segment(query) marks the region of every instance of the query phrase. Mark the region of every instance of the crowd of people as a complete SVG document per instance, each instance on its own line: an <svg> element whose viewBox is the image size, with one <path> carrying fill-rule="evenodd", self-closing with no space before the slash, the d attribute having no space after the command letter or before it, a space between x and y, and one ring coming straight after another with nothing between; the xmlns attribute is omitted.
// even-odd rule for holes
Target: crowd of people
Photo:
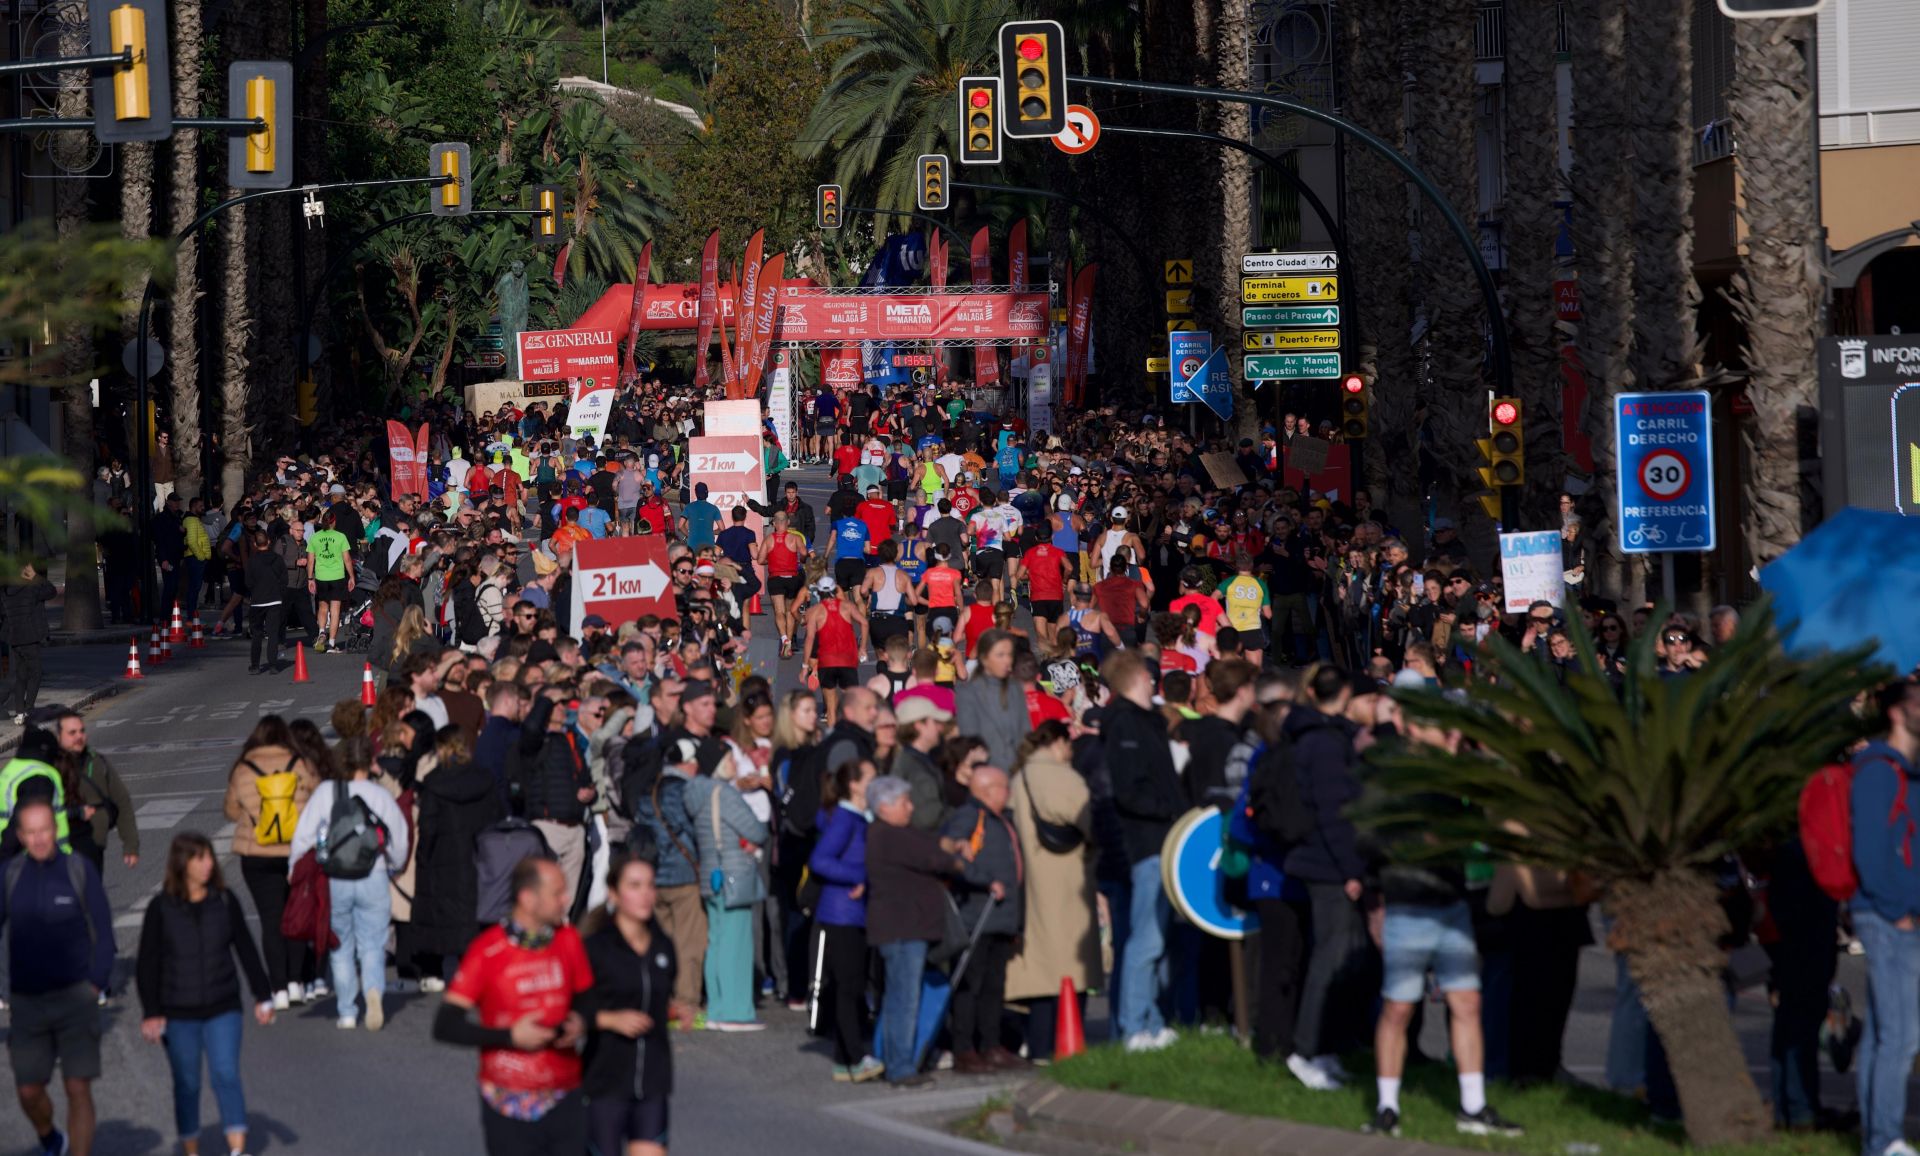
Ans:
<svg viewBox="0 0 1920 1156"><path fill-rule="evenodd" d="M255 1018L329 1000L340 1029L382 1030L389 976L441 995L434 1036L479 1051L478 1095L489 1152L665 1152L672 1085L670 1027L752 1033L783 1007L831 1043L830 1080L920 1087L941 1070L983 1075L1050 1061L1060 999L1104 995L1115 1043L1134 1053L1168 1048L1183 1027L1233 1015L1224 947L1174 915L1160 860L1172 825L1193 808L1220 808L1246 861L1234 884L1261 925L1251 1047L1286 1077L1320 1091L1354 1080L1339 1057L1372 1047L1378 1099L1368 1129L1396 1135L1410 1030L1430 983L1445 995L1463 1134L1520 1135L1487 1100L1487 1079L1556 1080L1592 899L1579 880L1517 864L1406 865L1350 816L1370 746L1460 742L1400 713L1389 687L1457 685L1491 634L1574 678L1567 612L1582 615L1609 670L1621 670L1628 640L1650 630L1664 671L1683 678L1738 626L1731 607L1697 621L1589 597L1508 614L1499 570L1477 567L1448 518L1435 518L1416 545L1387 526L1366 498L1287 485L1280 428L1228 447L1201 443L1146 414L1103 409L1042 432L936 389L821 391L800 402L794 462L826 466L830 496L816 511L771 426L764 437L767 493L730 499L687 484L684 442L702 423L694 402L650 381L621 391L603 435L574 435L562 407L539 402L478 415L439 401L402 416L429 426L426 494L391 494L384 425L350 418L310 452L285 456L226 508L158 488L153 540L163 604L213 609L213 632L248 634L252 671L280 670L290 632L319 654L362 653L382 678L375 704L338 703L328 733L305 719L260 718L228 776L229 849L182 833L139 935L141 1030L168 1048L181 1138L194 1152L203 1055L233 1152L246 1144L238 1070L244 973ZM137 856L131 806L72 718L29 733L0 786L35 887L0 913L12 921L15 1072L35 1131L86 1152L75 1089L99 1073L79 1020L107 984L113 941L99 880L110 830ZM631 534L666 539L673 612L618 622L575 612L570 554L578 541ZM1657 1043L1630 1011L1616 1017L1607 1081L1678 1113ZM1787 1125L1823 1121L1803 1024L1776 1042L1776 1111ZM1862 1109L1883 1152L1895 1064L1920 1044L1881 1025L1864 1048L1880 1075ZM1878 758L1911 776L1920 706L1896 693ZM1920 917L1902 876L1895 893L1868 888L1890 937ZM33 923L64 887L91 912L85 935ZM73 1106L62 1138L44 1091L57 1053ZM257 943L218 864L229 850L260 920ZM1563 510L1569 575L1591 558L1570 497ZM759 630L777 637L780 661L755 669L746 645ZM1241 478L1222 486L1200 455L1224 447ZM1863 928L1871 966L1895 951ZM41 934L69 936L61 952L35 952ZM108 601L135 615L131 579Z"/></svg>

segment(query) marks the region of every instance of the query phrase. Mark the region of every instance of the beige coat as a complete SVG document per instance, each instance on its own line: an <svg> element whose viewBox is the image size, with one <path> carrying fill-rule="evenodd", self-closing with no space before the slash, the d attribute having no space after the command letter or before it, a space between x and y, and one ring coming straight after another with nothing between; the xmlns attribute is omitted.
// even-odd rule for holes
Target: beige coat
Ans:
<svg viewBox="0 0 1920 1156"><path fill-rule="evenodd" d="M1089 789L1083 777L1066 763L1037 754L1012 781L1011 806L1025 868L1024 891L1026 907L1025 930L1018 955L1010 962L1006 982L1006 998L1015 1000L1057 996L1062 978L1072 978L1076 991L1084 993L1102 978L1096 906L1095 864ZM1077 852L1062 856L1047 851L1040 845L1032 819L1035 807L1048 822L1075 825L1088 837Z"/></svg>
<svg viewBox="0 0 1920 1156"><path fill-rule="evenodd" d="M417 799L407 811L407 817L413 829L413 837L408 840L408 856L403 868L390 874L391 920L395 923L411 923L411 908L416 890L419 808ZM416 781L423 779L437 767L437 755L430 751L420 759L415 771ZM402 793L399 783L389 775L383 773L374 777L376 781L399 801Z"/></svg>
<svg viewBox="0 0 1920 1156"><path fill-rule="evenodd" d="M233 855L285 859L289 856L292 831L288 832L290 842L259 847L253 839L261 807L256 772L238 759L230 772L223 808L226 817L235 823L232 841ZM262 746L245 753L241 758L251 761L262 774L280 773L291 760L300 782L295 795L296 808L303 809L319 781L317 774L305 760L297 758L289 749L278 746Z"/></svg>

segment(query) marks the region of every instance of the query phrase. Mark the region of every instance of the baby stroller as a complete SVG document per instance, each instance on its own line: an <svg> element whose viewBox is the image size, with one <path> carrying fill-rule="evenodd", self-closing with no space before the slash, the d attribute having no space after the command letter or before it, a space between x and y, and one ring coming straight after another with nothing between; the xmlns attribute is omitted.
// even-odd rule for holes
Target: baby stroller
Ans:
<svg viewBox="0 0 1920 1156"><path fill-rule="evenodd" d="M372 602L379 583L365 561L355 561L354 586L343 605L342 617L336 650L350 652L363 652L369 648L373 634Z"/></svg>

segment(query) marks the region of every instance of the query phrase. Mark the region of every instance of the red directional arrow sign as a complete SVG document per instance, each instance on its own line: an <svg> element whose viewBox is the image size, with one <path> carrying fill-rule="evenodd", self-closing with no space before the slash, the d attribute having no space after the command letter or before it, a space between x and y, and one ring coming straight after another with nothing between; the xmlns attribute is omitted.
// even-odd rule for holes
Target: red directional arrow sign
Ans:
<svg viewBox="0 0 1920 1156"><path fill-rule="evenodd" d="M575 544L574 602L576 617L571 627L574 637L580 634L580 620L590 613L600 615L616 630L621 624L651 614L665 618L677 616L671 591L665 540L654 536L583 540Z"/></svg>

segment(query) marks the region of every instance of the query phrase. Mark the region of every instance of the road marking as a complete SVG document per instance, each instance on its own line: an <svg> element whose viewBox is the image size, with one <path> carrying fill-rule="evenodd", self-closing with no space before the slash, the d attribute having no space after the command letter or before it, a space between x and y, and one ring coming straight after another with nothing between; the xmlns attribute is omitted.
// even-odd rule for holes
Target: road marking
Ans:
<svg viewBox="0 0 1920 1156"><path fill-rule="evenodd" d="M201 804L198 799L175 798L152 800L141 805L134 816L143 830L156 832L170 829L178 825Z"/></svg>

